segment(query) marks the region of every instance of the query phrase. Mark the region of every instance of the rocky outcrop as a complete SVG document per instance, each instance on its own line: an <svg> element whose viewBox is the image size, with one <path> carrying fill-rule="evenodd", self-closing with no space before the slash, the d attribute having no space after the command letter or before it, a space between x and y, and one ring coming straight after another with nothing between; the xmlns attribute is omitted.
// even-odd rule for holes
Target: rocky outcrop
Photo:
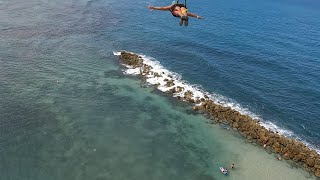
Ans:
<svg viewBox="0 0 320 180"><path fill-rule="evenodd" d="M184 91L184 87L177 86L176 89L176 93L182 93L180 92Z"/></svg>
<svg viewBox="0 0 320 180"><path fill-rule="evenodd" d="M166 84L167 87L171 87L175 85L174 80L168 80Z"/></svg>
<svg viewBox="0 0 320 180"><path fill-rule="evenodd" d="M320 177L320 169L317 169L315 172L315 176Z"/></svg>
<svg viewBox="0 0 320 180"><path fill-rule="evenodd" d="M195 111L204 113L216 121L226 124L228 124L235 130L239 131L239 133L249 140L262 146L268 151L272 151L281 155L283 159L291 160L300 164L303 164L304 167L310 170L318 177L320 177L320 155L316 151L309 148L303 143L293 139L288 138L277 133L269 130L259 124L259 121L254 119L248 115L244 115L237 111L229 107L225 107L215 103L206 96L199 98L194 98L192 91L185 91L184 87L176 86L173 80L166 79L164 80L166 87L173 87L166 93L180 93L178 99L197 104L191 108ZM140 75L143 76L153 74L154 77L162 77L163 73L152 73L152 67L147 65L143 64L143 59L138 55L128 52L122 51L120 57L120 58L124 64L131 66L135 68L139 67L141 68Z"/></svg>
<svg viewBox="0 0 320 180"><path fill-rule="evenodd" d="M134 68L138 67L142 67L143 65L143 61L142 57L136 54L125 52L127 51L122 51L120 55L120 57L124 64L134 67Z"/></svg>
<svg viewBox="0 0 320 180"><path fill-rule="evenodd" d="M228 107L224 107L220 105L214 103L210 100L206 100L198 107L193 107L193 110L197 111L201 110L217 119L219 123L220 122L225 122L229 123L231 127L241 132L241 134L249 140L258 144L259 144L265 148L270 150L281 155L285 159L294 161L298 163L303 163L303 167L310 169L315 175L319 177L320 165L320 155L316 151L309 148L303 143L293 139L288 138L277 133L269 130L259 124L259 122L249 116L240 114L240 113Z"/></svg>

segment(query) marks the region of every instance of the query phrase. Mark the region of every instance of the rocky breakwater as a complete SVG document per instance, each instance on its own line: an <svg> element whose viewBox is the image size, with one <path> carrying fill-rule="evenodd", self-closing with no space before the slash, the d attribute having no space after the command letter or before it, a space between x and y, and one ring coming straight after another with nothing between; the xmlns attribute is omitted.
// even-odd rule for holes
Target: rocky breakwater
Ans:
<svg viewBox="0 0 320 180"><path fill-rule="evenodd" d="M230 107L224 107L223 105L216 103L206 95L202 94L195 96L193 92L174 80L171 76L166 74L163 72L158 72L150 65L144 63L144 59L138 55L130 52L122 51L119 56L122 63L132 68L139 68L139 76L147 78L158 78L158 83L153 85L166 87L166 92L180 99L194 104L193 110L208 115L213 119L221 123L227 124L250 141L258 144L264 147L267 151L271 151L282 156L283 159L290 160L302 165L302 166L311 171L318 177L320 177L320 155L314 150L309 148L305 144L294 139L289 138L267 129L261 125L259 121L247 115L242 114Z"/></svg>

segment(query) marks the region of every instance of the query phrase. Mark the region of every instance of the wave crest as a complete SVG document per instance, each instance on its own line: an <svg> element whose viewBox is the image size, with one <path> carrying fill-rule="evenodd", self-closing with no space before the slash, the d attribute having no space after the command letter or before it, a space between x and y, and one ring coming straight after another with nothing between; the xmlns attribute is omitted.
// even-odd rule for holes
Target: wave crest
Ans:
<svg viewBox="0 0 320 180"><path fill-rule="evenodd" d="M192 99L199 99L203 98L211 100L215 103L224 107L229 107L234 110L235 110L244 115L247 115L254 119L258 121L260 125L271 131L276 132L287 137L294 138L301 141L309 147L315 150L320 154L320 149L304 140L296 135L291 131L280 127L271 121L267 121L263 119L258 115L252 112L247 108L245 108L235 101L222 95L213 92L209 92L204 90L201 85L192 84L185 80L183 80L181 75L175 72L169 70L162 66L160 62L153 58L142 54L132 53L139 55L143 59L143 63L151 67L152 74L142 74L146 78L146 82L150 85L156 85L158 89L163 92L166 92L174 88L183 87L182 91L177 93L173 93L173 97L183 97L184 93L191 91L193 95ZM128 75L137 75L141 74L141 70L139 66L135 68L124 64L122 64L128 68L123 72ZM174 85L167 87L167 81L174 80ZM121 56L121 51L112 53L116 56ZM162 76L154 76L154 74L159 74ZM195 105L200 105L199 103Z"/></svg>

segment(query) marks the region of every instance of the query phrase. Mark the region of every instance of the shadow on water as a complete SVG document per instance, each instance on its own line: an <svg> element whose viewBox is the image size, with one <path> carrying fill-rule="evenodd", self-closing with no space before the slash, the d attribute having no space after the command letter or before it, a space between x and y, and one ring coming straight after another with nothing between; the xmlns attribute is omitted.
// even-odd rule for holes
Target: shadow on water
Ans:
<svg viewBox="0 0 320 180"><path fill-rule="evenodd" d="M125 77L123 73L124 72L122 72L119 70L108 70L110 71L105 71L104 74L105 77L108 78L119 78L117 79L124 78Z"/></svg>

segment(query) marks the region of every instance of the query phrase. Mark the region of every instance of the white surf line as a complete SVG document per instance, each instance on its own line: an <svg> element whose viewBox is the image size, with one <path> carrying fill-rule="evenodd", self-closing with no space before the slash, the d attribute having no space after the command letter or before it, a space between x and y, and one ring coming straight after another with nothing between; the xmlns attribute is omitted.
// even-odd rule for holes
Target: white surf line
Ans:
<svg viewBox="0 0 320 180"><path fill-rule="evenodd" d="M315 150L320 154L320 149L317 149L316 147L295 135L292 131L281 128L272 122L263 120L262 118L255 114L251 112L247 108L243 108L240 104L231 101L227 98L221 95L205 91L200 85L192 84L182 79L180 74L173 72L168 70L160 64L160 62L153 58L145 55L132 52L126 51L127 52L141 56L143 60L143 64L147 65L152 67L151 71L150 69L151 74L141 74L143 76L146 78L146 82L150 85L156 85L158 90L165 92L169 91L170 89L182 87L183 89L181 92L173 94L173 97L184 97L184 93L190 90L193 94L192 98L195 100L203 98L211 100L215 103L224 107L229 107L237 111L243 115L247 115L259 122L259 124L267 129L285 136L285 137L289 137L294 138L302 142L307 146ZM128 75L140 75L141 72L140 67L136 68L123 64L127 69L123 72ZM169 87L166 86L167 82L173 79L174 85ZM121 51L112 53L116 56L121 56ZM154 75L156 74L162 75L160 77ZM195 104L196 106L200 106L202 104Z"/></svg>

